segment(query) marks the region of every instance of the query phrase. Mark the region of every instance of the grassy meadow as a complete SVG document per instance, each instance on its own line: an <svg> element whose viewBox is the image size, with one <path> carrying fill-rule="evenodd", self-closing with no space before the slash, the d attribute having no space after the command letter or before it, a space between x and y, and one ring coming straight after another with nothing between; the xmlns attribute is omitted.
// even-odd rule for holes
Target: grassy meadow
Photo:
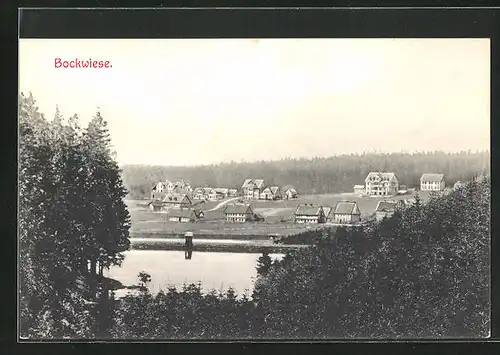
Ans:
<svg viewBox="0 0 500 355"><path fill-rule="evenodd" d="M259 240L268 239L270 235L280 235L284 236L297 233L309 228L321 228L329 225L324 224L313 227L293 223L293 216L298 204L311 204L334 208L337 202L344 200L356 202L362 214L362 219L365 219L374 213L377 203L385 197L359 197L351 193L327 194L305 195L293 200L268 201L262 200L251 201L250 203L255 213L259 213L265 218L265 222L241 223L228 223L224 221L223 208L210 212L220 201L203 203L197 206L205 212L204 221L186 223L168 222L166 212L153 212L139 205L145 201L131 200L126 201L132 220L131 237L150 237L159 236L175 238L183 236L184 232L191 231L199 235L205 236L216 239L230 239ZM429 199L429 192L420 191L419 195L423 203ZM411 198L413 195L408 194L389 198L398 200Z"/></svg>

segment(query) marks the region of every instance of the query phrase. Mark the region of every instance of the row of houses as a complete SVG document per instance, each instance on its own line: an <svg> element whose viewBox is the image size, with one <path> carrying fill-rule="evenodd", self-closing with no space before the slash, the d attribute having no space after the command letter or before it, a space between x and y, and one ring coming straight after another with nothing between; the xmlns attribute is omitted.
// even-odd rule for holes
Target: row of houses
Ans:
<svg viewBox="0 0 500 355"><path fill-rule="evenodd" d="M272 186L266 187L263 179L246 179L243 183L241 189L243 198L247 200L269 200L292 199L299 197L297 191L292 185L287 185L280 188L279 186Z"/></svg>
<svg viewBox="0 0 500 355"><path fill-rule="evenodd" d="M229 197L233 197L237 196L237 189L222 188L200 187L193 190L193 200L200 200L213 201L222 200Z"/></svg>
<svg viewBox="0 0 500 355"><path fill-rule="evenodd" d="M354 185L354 194L358 196L366 195L369 196L389 196L399 194L404 194L408 191L406 185L400 185L397 176L392 172L370 172L365 179L365 185ZM420 191L443 191L445 188L444 174L427 173L423 173L420 179Z"/></svg>
<svg viewBox="0 0 500 355"><path fill-rule="evenodd" d="M307 204L298 206L294 215L295 223L304 224L312 223L313 224L327 223L344 224L358 224L361 220L361 212L356 202L350 201L339 201L334 208L325 206L315 206L311 204ZM400 200L382 200L378 202L374 214L375 219L379 221L394 214L396 210L406 208L415 202L415 199Z"/></svg>
<svg viewBox="0 0 500 355"><path fill-rule="evenodd" d="M181 194L188 195L193 200L215 201L238 196L238 190L234 188L226 188L200 187L193 189L188 182L183 180L177 181L167 181L159 181L153 185L151 193L151 200L164 200L166 196L174 194ZM292 185L287 185L280 188L279 186L266 186L263 179L245 179L241 187L241 196L246 200L269 200L292 199L299 197L297 191Z"/></svg>
<svg viewBox="0 0 500 355"><path fill-rule="evenodd" d="M299 205L294 214L295 223L302 224L315 224L326 223L349 224L357 224L361 219L361 213L356 202L346 201L339 201L334 208L323 206L315 206L311 204Z"/></svg>

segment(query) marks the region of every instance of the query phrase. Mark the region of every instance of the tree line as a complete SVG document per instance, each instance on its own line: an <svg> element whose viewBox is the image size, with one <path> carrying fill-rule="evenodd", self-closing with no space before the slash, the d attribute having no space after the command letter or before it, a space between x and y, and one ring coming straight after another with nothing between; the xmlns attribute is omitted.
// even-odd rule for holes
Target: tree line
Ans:
<svg viewBox="0 0 500 355"><path fill-rule="evenodd" d="M57 108L54 120L47 120L39 110L32 93L19 96L19 200L20 306L21 313L20 322L21 335L28 337L48 337L81 336L94 334L98 325L95 320L96 316L86 304L94 302L101 286L103 270L122 261L123 251L129 248L129 236L130 218L123 199L127 192L121 180L121 173L110 149L109 133L105 121L98 111L86 128L80 127L77 115L64 119Z"/></svg>
<svg viewBox="0 0 500 355"><path fill-rule="evenodd" d="M394 172L402 185L419 186L419 179L423 173L443 173L448 187L458 181L469 181L475 174L490 171L490 154L486 151L478 152L464 151L457 153L437 152L397 153L379 154L373 153L342 155L325 158L301 159L283 159L276 161L247 162L239 163L234 162L221 164L187 167L132 165L123 165L123 176L124 182L130 192L129 198L149 198L152 186L160 180L188 180L192 187L206 186L234 188L240 188L246 178L262 178L268 186L275 185L279 186L292 185L302 194L312 194L350 192L355 184L364 184L364 179L370 171L381 171Z"/></svg>
<svg viewBox="0 0 500 355"><path fill-rule="evenodd" d="M186 285L180 292L173 287L153 296L146 289L139 295L126 297L116 303L114 323L111 333L116 338L164 339L169 338L243 339L250 338L324 339L331 338L415 338L448 337L485 337L489 334L490 282L489 272L490 216L490 179L472 181L448 195L432 198L424 206L418 201L411 207L379 222L374 221L365 226L325 230L322 236L314 235L314 245L305 249L288 252L281 261L273 261L265 253L258 261L258 276L252 296L244 295L238 298L234 291L202 293L199 285Z"/></svg>

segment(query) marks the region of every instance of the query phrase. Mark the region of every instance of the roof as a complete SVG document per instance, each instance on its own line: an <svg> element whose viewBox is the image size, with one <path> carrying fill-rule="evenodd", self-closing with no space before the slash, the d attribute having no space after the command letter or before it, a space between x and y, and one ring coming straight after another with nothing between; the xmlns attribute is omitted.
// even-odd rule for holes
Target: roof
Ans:
<svg viewBox="0 0 500 355"><path fill-rule="evenodd" d="M279 193L279 187L277 186L271 186L270 189L273 194L275 194Z"/></svg>
<svg viewBox="0 0 500 355"><path fill-rule="evenodd" d="M228 192L237 192L237 189L229 189Z"/></svg>
<svg viewBox="0 0 500 355"><path fill-rule="evenodd" d="M229 191L229 189L225 188L214 188L215 192L218 193L228 193Z"/></svg>
<svg viewBox="0 0 500 355"><path fill-rule="evenodd" d="M287 187L282 190L285 192L289 191L293 193L297 193L296 189L292 187Z"/></svg>
<svg viewBox="0 0 500 355"><path fill-rule="evenodd" d="M194 211L190 209L177 209L171 208L168 214L169 217L186 218L194 218L195 216Z"/></svg>
<svg viewBox="0 0 500 355"><path fill-rule="evenodd" d="M169 193L171 194L167 194L163 200L163 202L180 202L187 198L189 199L189 197L185 194L173 193Z"/></svg>
<svg viewBox="0 0 500 355"><path fill-rule="evenodd" d="M396 205L397 207L397 202L393 201L381 200L383 201L379 201L375 210L377 212L394 212Z"/></svg>
<svg viewBox="0 0 500 355"><path fill-rule="evenodd" d="M334 211L335 214L359 214L359 210L356 203L357 202L341 201L337 203L337 204Z"/></svg>
<svg viewBox="0 0 500 355"><path fill-rule="evenodd" d="M317 216L319 216L322 210L322 208L323 207L319 206L299 205L296 210L295 215Z"/></svg>
<svg viewBox="0 0 500 355"><path fill-rule="evenodd" d="M260 179L254 179L256 180L250 179L246 179L243 184L242 187L242 188L246 188L252 186L256 186L254 187L260 188L263 186L264 180Z"/></svg>
<svg viewBox="0 0 500 355"><path fill-rule="evenodd" d="M265 180L259 179L255 180L253 180L253 181L257 188L259 188L263 187L264 181Z"/></svg>
<svg viewBox="0 0 500 355"><path fill-rule="evenodd" d="M229 204L231 205L227 205L224 210L224 213L235 214L240 214L253 213L253 212L250 205L243 205Z"/></svg>
<svg viewBox="0 0 500 355"><path fill-rule="evenodd" d="M253 179L246 179L243 184L242 187L243 188L250 187L248 186L253 185L252 180Z"/></svg>
<svg viewBox="0 0 500 355"><path fill-rule="evenodd" d="M425 173L421 176L420 181L423 182L439 182L443 180L445 175L441 174Z"/></svg>
<svg viewBox="0 0 500 355"><path fill-rule="evenodd" d="M186 189L179 186L177 186L173 189L173 193L180 194L188 194L188 191Z"/></svg>
<svg viewBox="0 0 500 355"><path fill-rule="evenodd" d="M396 176L393 172L370 172L367 176L365 180L375 177L378 177L383 180L390 180L397 177Z"/></svg>
<svg viewBox="0 0 500 355"><path fill-rule="evenodd" d="M359 188L365 188L365 185L354 185L354 189Z"/></svg>
<svg viewBox="0 0 500 355"><path fill-rule="evenodd" d="M203 192L203 193L207 194L215 192L213 188L208 187L204 187L202 188Z"/></svg>

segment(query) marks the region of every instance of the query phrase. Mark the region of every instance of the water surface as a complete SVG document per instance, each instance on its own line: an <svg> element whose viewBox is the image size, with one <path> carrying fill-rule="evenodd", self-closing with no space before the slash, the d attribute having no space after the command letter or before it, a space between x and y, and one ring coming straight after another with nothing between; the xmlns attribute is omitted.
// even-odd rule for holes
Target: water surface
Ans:
<svg viewBox="0 0 500 355"><path fill-rule="evenodd" d="M200 282L204 292L212 289L221 290L226 290L230 287L234 288L240 295L246 290L251 293L255 281L257 260L262 254L219 252L206 252L194 251L190 260L186 260L183 251L145 250L131 250L124 253L125 258L121 267L115 267L106 272L106 276L116 279L126 285L134 285L138 283L138 273L143 271L151 275L150 291L156 293L161 289L165 290L171 285L180 288L185 283L196 283ZM284 254L270 254L272 259L282 258Z"/></svg>

